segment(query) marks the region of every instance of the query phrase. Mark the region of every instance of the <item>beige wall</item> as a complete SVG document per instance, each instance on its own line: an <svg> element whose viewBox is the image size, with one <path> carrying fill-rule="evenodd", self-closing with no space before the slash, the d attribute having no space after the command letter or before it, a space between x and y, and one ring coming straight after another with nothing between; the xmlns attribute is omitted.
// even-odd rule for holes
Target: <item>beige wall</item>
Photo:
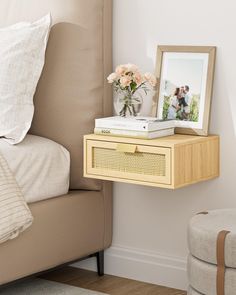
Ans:
<svg viewBox="0 0 236 295"><path fill-rule="evenodd" d="M186 231L188 221L194 213L207 209L236 207L236 197L235 193L236 181L236 47L235 35L236 21L235 15L236 4L234 0L223 1L207 0L114 0L114 53L114 65L130 62L137 64L145 71L154 71L156 44L197 45L217 45L217 58L210 132L221 134L221 178L174 191L126 184L115 184L114 216L114 232L113 247L106 253L106 272L176 287L185 288L186 284L185 262L187 254ZM147 100L144 112L148 112L151 104Z"/></svg>

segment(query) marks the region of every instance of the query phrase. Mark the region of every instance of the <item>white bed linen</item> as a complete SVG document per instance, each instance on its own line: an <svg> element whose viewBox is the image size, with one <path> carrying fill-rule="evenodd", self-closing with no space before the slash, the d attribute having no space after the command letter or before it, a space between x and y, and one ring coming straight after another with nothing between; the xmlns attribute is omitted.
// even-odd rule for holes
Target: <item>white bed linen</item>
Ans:
<svg viewBox="0 0 236 295"><path fill-rule="evenodd" d="M12 144L16 144L22 141L30 128L34 111L33 98L35 91L44 63L44 57L50 28L51 20L50 14L33 23L23 22L4 28L0 28L0 114L0 136L5 136L7 141Z"/></svg>
<svg viewBox="0 0 236 295"><path fill-rule="evenodd" d="M27 203L30 203L62 195L68 192L69 185L70 156L68 151L61 145L51 140L42 137L31 135L27 135L21 143L17 145L11 145L3 139L0 139L0 151L6 160L16 179L21 189Z"/></svg>
<svg viewBox="0 0 236 295"><path fill-rule="evenodd" d="M33 217L26 203L24 198L14 177L4 157L0 154L0 244L8 240L16 237L31 225L33 221Z"/></svg>

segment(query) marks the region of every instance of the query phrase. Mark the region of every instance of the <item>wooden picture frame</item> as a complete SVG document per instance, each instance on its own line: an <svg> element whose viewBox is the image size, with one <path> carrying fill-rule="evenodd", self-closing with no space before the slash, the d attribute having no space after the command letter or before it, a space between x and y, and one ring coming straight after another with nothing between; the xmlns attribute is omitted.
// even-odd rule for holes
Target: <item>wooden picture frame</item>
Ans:
<svg viewBox="0 0 236 295"><path fill-rule="evenodd" d="M176 133L189 134L207 136L208 134L213 83L216 51L216 46L164 46L157 47L156 68L156 75L158 82L157 91L153 98L152 112L152 116L158 117L158 119L176 119ZM191 88L196 90L194 95L190 94ZM188 98L189 104L186 103L185 97ZM175 99L175 104L170 103ZM172 80L167 80L171 77Z"/></svg>

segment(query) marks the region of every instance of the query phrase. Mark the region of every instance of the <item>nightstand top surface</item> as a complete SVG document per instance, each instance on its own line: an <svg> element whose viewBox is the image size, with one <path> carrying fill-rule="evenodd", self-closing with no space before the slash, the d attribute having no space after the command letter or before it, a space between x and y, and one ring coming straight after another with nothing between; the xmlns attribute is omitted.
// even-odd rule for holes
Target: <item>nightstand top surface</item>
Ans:
<svg viewBox="0 0 236 295"><path fill-rule="evenodd" d="M216 139L220 138L219 137L218 135L200 136L190 135L177 134L170 136L163 137L154 139L140 139L128 137L124 137L110 136L105 135L89 134L90 135L85 135L85 139L96 140L98 140L110 142L118 142L134 144L138 144L156 146L165 146L165 147L177 145L188 144L204 141Z"/></svg>

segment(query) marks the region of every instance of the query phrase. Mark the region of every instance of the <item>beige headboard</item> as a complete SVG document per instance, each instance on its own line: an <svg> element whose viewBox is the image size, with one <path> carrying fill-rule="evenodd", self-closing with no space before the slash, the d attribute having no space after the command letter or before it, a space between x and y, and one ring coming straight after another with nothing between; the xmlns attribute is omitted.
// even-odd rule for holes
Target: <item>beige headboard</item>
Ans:
<svg viewBox="0 0 236 295"><path fill-rule="evenodd" d="M106 116L112 114L112 102L111 89L106 82L106 77L112 69L111 50L112 4L112 0L0 0L0 27L20 21L31 21L36 20L51 11L53 24L48 43L45 65L37 89L34 100L35 104L35 115L30 133L50 138L63 145L71 152L71 189L92 189L97 190L101 189L101 183L94 180L82 178L82 147L83 135L93 131L95 117Z"/></svg>

